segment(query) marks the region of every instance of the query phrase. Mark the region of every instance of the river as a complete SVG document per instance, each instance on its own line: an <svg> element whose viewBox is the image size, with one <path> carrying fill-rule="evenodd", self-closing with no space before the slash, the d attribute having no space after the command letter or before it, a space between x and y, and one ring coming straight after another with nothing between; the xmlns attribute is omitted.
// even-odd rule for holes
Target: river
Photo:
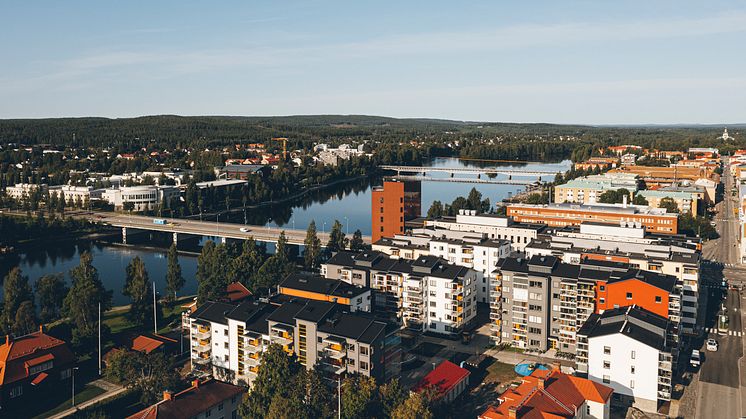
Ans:
<svg viewBox="0 0 746 419"><path fill-rule="evenodd" d="M90 251L101 279L107 288L114 291L114 305L128 304L128 298L121 293L125 280L125 268L134 256L139 256L144 262L150 276L160 293L164 293L165 283L167 238L159 237L160 242L152 243L148 234L139 240L128 236L129 246L108 242L77 241L56 243L25 250L14 258L0 262L0 271L3 275L11 266L19 266L32 283L44 274L68 273L71 268L78 264L81 251ZM359 229L365 234L370 234L371 189L382 182L380 178L357 180L313 192L292 202L267 206L247 211L245 220L250 224L305 229L311 220L315 220L319 230L329 230L335 219L339 220L351 234L355 229ZM523 187L516 185L476 184L422 181L422 211L426 212L434 200L439 200L443 203L449 203L459 196L466 196L473 186L494 203L520 191ZM186 283L181 295L196 294L196 255L181 253L179 259ZM557 163L501 164L500 167L530 170L568 170L571 162L565 161ZM456 159L440 158L432 161L430 165L436 167L457 167L480 166L480 163L469 163ZM244 222L244 213L234 213L231 217L232 222ZM197 251L196 243L184 243L193 251ZM446 173L433 175L447 177ZM495 179L505 179L503 175Z"/></svg>

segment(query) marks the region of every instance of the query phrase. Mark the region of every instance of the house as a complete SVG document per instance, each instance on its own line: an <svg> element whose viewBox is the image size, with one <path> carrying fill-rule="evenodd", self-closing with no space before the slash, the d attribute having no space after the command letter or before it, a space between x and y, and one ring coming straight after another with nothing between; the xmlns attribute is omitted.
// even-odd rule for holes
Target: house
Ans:
<svg viewBox="0 0 746 419"><path fill-rule="evenodd" d="M61 386L67 386L75 363L75 357L66 342L48 335L41 329L36 332L16 338L6 336L5 342L0 348L0 410L16 403L24 403L24 399L32 400L45 395Z"/></svg>
<svg viewBox="0 0 746 419"><path fill-rule="evenodd" d="M201 383L197 379L193 382L191 387L175 394L165 390L162 400L128 417L128 419L170 419L193 418L228 419L237 418L237 413L245 388L211 379Z"/></svg>
<svg viewBox="0 0 746 419"><path fill-rule="evenodd" d="M524 418L583 419L608 419L610 415L610 403L613 392L612 388L587 379L564 374L557 367L549 370L536 370L529 376L524 377L517 387L510 388L501 394L498 399L499 404L490 407L477 417L480 419L520 419Z"/></svg>
<svg viewBox="0 0 746 419"><path fill-rule="evenodd" d="M167 337L155 334L150 335L140 335L135 338L132 343L131 348L134 351L145 352L143 353L149 354L155 352L166 352L175 347L178 341Z"/></svg>
<svg viewBox="0 0 746 419"><path fill-rule="evenodd" d="M414 387L413 391L418 392L426 391L432 388L435 392L435 399L440 402L450 403L457 398L465 391L469 384L469 380L470 372L467 370L458 366L447 360L445 360L428 374Z"/></svg>

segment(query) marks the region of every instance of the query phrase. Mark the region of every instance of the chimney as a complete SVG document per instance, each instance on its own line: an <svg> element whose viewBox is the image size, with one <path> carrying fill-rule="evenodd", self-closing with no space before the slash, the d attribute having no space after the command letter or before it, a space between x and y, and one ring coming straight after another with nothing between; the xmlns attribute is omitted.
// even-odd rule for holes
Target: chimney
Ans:
<svg viewBox="0 0 746 419"><path fill-rule="evenodd" d="M544 389L545 383L545 379L543 378L538 378L537 383L537 387L540 389Z"/></svg>
<svg viewBox="0 0 746 419"><path fill-rule="evenodd" d="M199 379L196 379L192 381L192 387L194 388L198 388L199 386Z"/></svg>
<svg viewBox="0 0 746 419"><path fill-rule="evenodd" d="M39 326L39 331L40 333L44 333L44 326L45 325L41 324Z"/></svg>
<svg viewBox="0 0 746 419"><path fill-rule="evenodd" d="M9 345L11 341L11 338L9 334L5 336L7 337L6 338L5 345Z"/></svg>
<svg viewBox="0 0 746 419"><path fill-rule="evenodd" d="M516 419L517 417L517 406L512 406L508 408L508 418L512 419Z"/></svg>
<svg viewBox="0 0 746 419"><path fill-rule="evenodd" d="M171 391L167 390L163 391L163 401L168 401L172 400L173 394Z"/></svg>
<svg viewBox="0 0 746 419"><path fill-rule="evenodd" d="M623 197L623 208L627 208L628 202L628 196L625 194Z"/></svg>

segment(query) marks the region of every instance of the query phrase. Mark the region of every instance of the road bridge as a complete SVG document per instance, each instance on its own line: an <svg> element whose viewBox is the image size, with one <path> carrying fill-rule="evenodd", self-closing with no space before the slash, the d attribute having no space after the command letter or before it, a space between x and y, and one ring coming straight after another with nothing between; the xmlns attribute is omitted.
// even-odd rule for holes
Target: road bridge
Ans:
<svg viewBox="0 0 746 419"><path fill-rule="evenodd" d="M390 178L403 181L421 181L444 182L466 183L485 184L495 184L518 185L526 186L538 184L536 181L515 179L503 180L483 179L479 178L449 177L445 178L441 177L406 175L397 175Z"/></svg>
<svg viewBox="0 0 746 419"><path fill-rule="evenodd" d="M553 170L544 170L546 171L534 170L505 169L497 167L487 167L483 168L475 167L435 167L413 166L381 165L380 169L395 171L399 175L402 173L422 173L423 175L427 173L447 173L451 175L458 174L484 175L497 174L510 176L525 177L533 177L554 176L559 173L563 173L561 169Z"/></svg>
<svg viewBox="0 0 746 419"><path fill-rule="evenodd" d="M174 242L178 241L178 234L186 234L221 238L224 243L226 239L246 240L252 238L257 241L277 243L280 233L284 231L289 244L298 245L303 245L306 235L306 230L293 229L219 222L178 219L167 219L165 224L154 224L154 217L105 212L91 212L82 214L76 214L76 217L86 218L92 221L115 227L122 228L123 239L126 243L127 229L164 232L173 234ZM329 240L330 233L318 231L317 235L324 247ZM367 244L371 243L371 236L363 236L363 241Z"/></svg>

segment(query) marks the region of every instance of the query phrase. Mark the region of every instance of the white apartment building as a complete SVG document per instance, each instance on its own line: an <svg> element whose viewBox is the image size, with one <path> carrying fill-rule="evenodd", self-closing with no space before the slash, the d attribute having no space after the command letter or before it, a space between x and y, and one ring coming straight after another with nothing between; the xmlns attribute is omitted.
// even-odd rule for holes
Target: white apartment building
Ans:
<svg viewBox="0 0 746 419"><path fill-rule="evenodd" d="M700 241L695 238L646 234L644 228L637 224L612 225L585 223L578 228L550 229L529 244L525 249L527 257L538 255L559 257L564 263L574 264L589 263L589 261L626 263L634 268L673 276L677 278L677 291L681 296L682 312L681 324L682 334L697 335L704 319L704 304L701 300L699 281L701 260Z"/></svg>
<svg viewBox="0 0 746 419"><path fill-rule="evenodd" d="M19 183L12 186L6 187L5 192L7 196L15 200L22 200L30 195L40 189L44 192L47 188L47 184L43 184L23 183Z"/></svg>
<svg viewBox="0 0 746 419"><path fill-rule="evenodd" d="M635 306L607 310L602 314L593 314L578 333L578 370L588 370L588 378L613 388L615 397L623 403L632 405L644 411L657 412L658 403L670 400L671 396L673 358L670 349L667 345L666 336L670 324L668 320L655 314Z"/></svg>
<svg viewBox="0 0 746 419"><path fill-rule="evenodd" d="M445 217L434 220L425 220L425 226L427 227L464 232L470 232L483 234L490 239L501 239L510 241L514 251L522 252L527 244L547 227L544 225L524 224L514 223L509 217L502 217L490 214L481 214L477 215L475 211L469 210L461 210L456 217Z"/></svg>
<svg viewBox="0 0 746 419"><path fill-rule="evenodd" d="M391 320L417 331L430 331L442 334L458 334L476 315L477 289L477 274L475 270L449 263L437 256L421 256L414 260L391 258L382 253L376 252L364 253L338 252L321 267L321 274L329 279L339 279L353 284L366 286L375 290L374 306L379 311L388 315Z"/></svg>
<svg viewBox="0 0 746 419"><path fill-rule="evenodd" d="M59 186L53 186L49 187L49 191L50 197L56 195L57 199L63 196L67 204L72 205L76 203L84 204L93 199L100 199L104 190L99 189L97 190L90 186L83 186L61 185Z"/></svg>
<svg viewBox="0 0 746 419"><path fill-rule="evenodd" d="M132 203L134 211L142 211L154 209L164 201L167 201L173 198L178 198L180 194L179 188L175 186L163 186L143 185L141 186L126 187L106 189L102 194L101 198L114 206L115 210L123 210L126 203Z"/></svg>

